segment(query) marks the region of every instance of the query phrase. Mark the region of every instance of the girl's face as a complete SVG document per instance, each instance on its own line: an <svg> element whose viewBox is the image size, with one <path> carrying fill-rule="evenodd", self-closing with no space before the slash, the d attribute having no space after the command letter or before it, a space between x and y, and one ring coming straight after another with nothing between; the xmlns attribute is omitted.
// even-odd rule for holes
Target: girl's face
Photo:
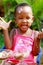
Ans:
<svg viewBox="0 0 43 65"><path fill-rule="evenodd" d="M30 27L33 22L33 18L32 14L33 16L31 7L27 6L21 6L17 8L16 13L15 20L19 28L22 32L26 32L29 27Z"/></svg>

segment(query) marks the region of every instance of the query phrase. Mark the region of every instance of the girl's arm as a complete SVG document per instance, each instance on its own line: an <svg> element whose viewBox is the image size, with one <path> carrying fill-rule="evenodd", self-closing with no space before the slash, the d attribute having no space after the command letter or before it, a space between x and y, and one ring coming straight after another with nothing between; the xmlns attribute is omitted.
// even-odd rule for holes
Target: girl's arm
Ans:
<svg viewBox="0 0 43 65"><path fill-rule="evenodd" d="M36 31L35 33L34 44L33 42L32 52L34 56L38 55L38 54L40 51L40 43L39 32Z"/></svg>
<svg viewBox="0 0 43 65"><path fill-rule="evenodd" d="M8 28L7 30L3 30L4 38L4 42L5 46L7 49L11 49L12 45L10 38L8 31Z"/></svg>
<svg viewBox="0 0 43 65"><path fill-rule="evenodd" d="M7 30L3 30L4 35L4 39L5 45L7 49L11 49L13 40L14 35L16 34L15 29L15 28L10 31L10 35L9 36L8 29Z"/></svg>
<svg viewBox="0 0 43 65"><path fill-rule="evenodd" d="M11 42L8 31L9 26L11 22L11 19L8 23L6 22L0 17L0 28L4 29L3 30L4 38L5 45L7 49L10 49L12 45Z"/></svg>
<svg viewBox="0 0 43 65"><path fill-rule="evenodd" d="M43 28L42 31L39 32L38 37L39 39L43 38Z"/></svg>

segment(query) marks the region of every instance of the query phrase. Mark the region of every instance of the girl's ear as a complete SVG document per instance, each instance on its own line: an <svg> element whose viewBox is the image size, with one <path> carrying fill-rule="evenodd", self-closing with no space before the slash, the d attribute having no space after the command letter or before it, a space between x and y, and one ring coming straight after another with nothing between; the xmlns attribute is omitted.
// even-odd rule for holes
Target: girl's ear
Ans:
<svg viewBox="0 0 43 65"><path fill-rule="evenodd" d="M15 24L17 24L16 20L16 16L15 18L14 16Z"/></svg>
<svg viewBox="0 0 43 65"><path fill-rule="evenodd" d="M32 16L32 20L34 20L34 16Z"/></svg>

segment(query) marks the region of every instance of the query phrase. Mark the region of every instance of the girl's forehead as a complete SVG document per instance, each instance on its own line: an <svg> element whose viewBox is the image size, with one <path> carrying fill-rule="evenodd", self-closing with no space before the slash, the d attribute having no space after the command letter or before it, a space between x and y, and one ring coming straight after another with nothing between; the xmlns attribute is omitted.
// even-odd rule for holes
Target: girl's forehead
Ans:
<svg viewBox="0 0 43 65"><path fill-rule="evenodd" d="M34 14L32 12L32 8L29 6L21 6L17 8L16 12L20 14L20 13L25 12L32 14Z"/></svg>

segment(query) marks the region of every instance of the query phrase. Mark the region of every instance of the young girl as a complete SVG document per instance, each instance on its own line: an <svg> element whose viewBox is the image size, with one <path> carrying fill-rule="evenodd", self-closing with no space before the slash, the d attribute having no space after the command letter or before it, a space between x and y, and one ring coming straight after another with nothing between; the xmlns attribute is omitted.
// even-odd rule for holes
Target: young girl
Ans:
<svg viewBox="0 0 43 65"><path fill-rule="evenodd" d="M4 29L3 30L4 38L6 48L9 49L13 50L15 55L15 59L17 59L18 58L20 62L20 60L21 60L28 65L33 65L31 64L36 65L37 65L35 59L34 61L34 56L38 54L40 51L40 39L43 38L43 31L40 32L30 29L31 24L32 25L34 17L33 14L32 9L29 5L25 3L22 3L16 6L14 15L15 15L14 19L16 24L17 24L18 28L16 29L12 29L11 33L10 31L10 35L9 37L8 30L9 26L11 21L7 22L9 23L5 22L0 16L0 28ZM17 64L19 65L19 62ZM13 63L12 62L12 64L13 64ZM21 65L21 64L20 63L20 65ZM24 64L23 63L23 65L24 65Z"/></svg>

